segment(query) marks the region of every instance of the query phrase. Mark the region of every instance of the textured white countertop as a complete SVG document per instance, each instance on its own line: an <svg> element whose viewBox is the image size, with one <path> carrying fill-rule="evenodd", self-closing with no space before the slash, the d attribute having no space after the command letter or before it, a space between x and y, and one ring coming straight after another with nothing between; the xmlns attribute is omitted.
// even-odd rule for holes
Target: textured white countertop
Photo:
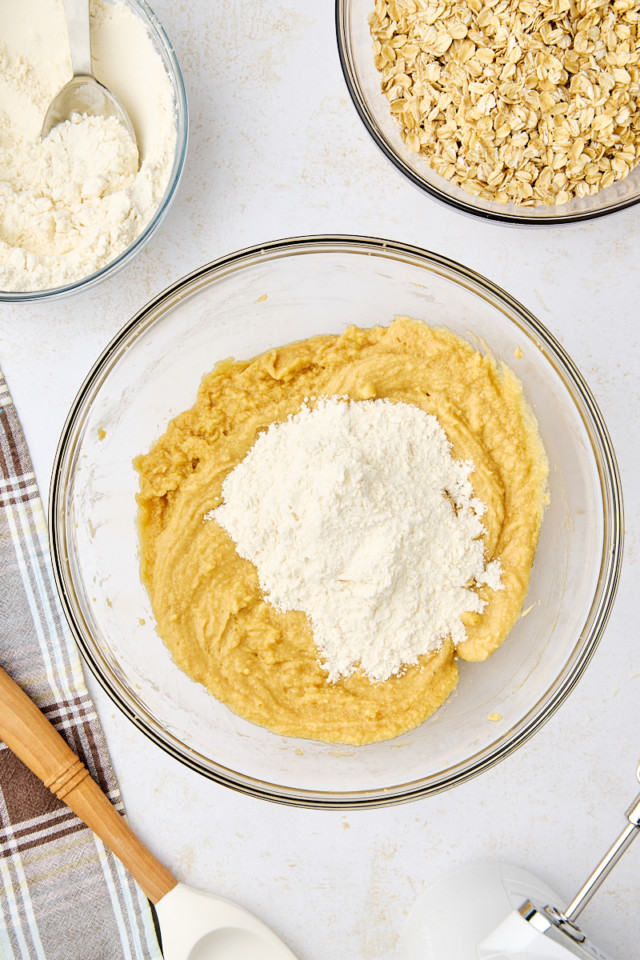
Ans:
<svg viewBox="0 0 640 960"><path fill-rule="evenodd" d="M345 813L294 809L244 797L190 772L147 740L88 678L104 727L132 826L181 880L241 903L274 928L303 960L400 960L398 942L408 911L423 888L452 866L483 859L512 861L535 872L570 900L625 823L622 814L637 792L635 771L640 755L640 661L635 610L638 602L640 509L639 378L640 206L606 218L564 227L513 227L469 217L435 201L404 180L371 142L348 96L338 60L332 0L274 0L270 3L154 0L153 5L175 47L183 69L190 109L189 153L180 193L161 231L133 264L89 293L49 304L0 305L0 362L22 420L44 500L59 432L79 385L103 347L135 311L170 282L215 257L260 241L325 232L373 235L420 245L462 262L509 290L546 325L575 360L599 403L618 455L625 501L626 543L621 583L609 625L595 657L575 691L550 721L518 752L482 776L439 796L387 809ZM627 854L580 920L599 947L620 960L640 957L640 843Z"/></svg>

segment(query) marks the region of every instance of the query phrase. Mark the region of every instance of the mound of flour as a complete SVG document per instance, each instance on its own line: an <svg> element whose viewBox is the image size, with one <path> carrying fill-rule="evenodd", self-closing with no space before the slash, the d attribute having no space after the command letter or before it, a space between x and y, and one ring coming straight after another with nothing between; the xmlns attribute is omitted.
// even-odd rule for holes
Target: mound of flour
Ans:
<svg viewBox="0 0 640 960"><path fill-rule="evenodd" d="M209 513L236 542L238 553L255 564L265 598L280 611L301 610L309 617L320 660L333 682L360 667L371 680L383 681L437 647L450 635L456 644L466 638L461 616L466 611L482 612L484 604L471 585L486 583L495 590L501 587L499 561L485 564L482 517L486 507L474 496L469 478L474 465L452 459L450 444L437 419L412 405L381 400L351 402L335 397L304 405L299 413L269 427L223 482L223 504Z"/></svg>
<svg viewBox="0 0 640 960"><path fill-rule="evenodd" d="M76 117L54 129L46 140L40 141L40 130L49 101L71 76L62 0L21 0L20 4L0 4L0 289L8 291L33 291L61 286L87 277L115 259L139 236L152 218L164 194L172 166L176 140L175 106L170 80L142 21L124 3L92 2L92 49L97 77L123 99L140 139L141 164L138 170L135 146L115 118Z"/></svg>

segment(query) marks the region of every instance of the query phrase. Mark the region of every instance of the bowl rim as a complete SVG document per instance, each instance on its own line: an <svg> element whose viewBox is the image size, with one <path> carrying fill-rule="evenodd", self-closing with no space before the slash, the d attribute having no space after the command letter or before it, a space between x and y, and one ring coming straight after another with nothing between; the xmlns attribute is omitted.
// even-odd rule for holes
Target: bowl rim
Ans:
<svg viewBox="0 0 640 960"><path fill-rule="evenodd" d="M454 260L413 245L369 236L327 234L291 237L250 246L222 256L198 268L168 286L134 314L105 347L83 381L65 421L54 458L49 495L48 520L51 558L56 586L69 627L87 665L108 696L149 739L186 766L212 780L247 795L293 806L332 809L348 809L387 806L438 793L468 780L501 761L523 744L551 717L574 688L595 653L609 618L620 578L624 533L622 490L616 457L607 429L593 395L576 366L553 335L518 301L491 281ZM444 269L457 280L490 295L516 315L523 328L543 341L546 359L570 381L576 395L572 397L593 445L603 505L603 530L600 572L594 596L570 657L543 697L500 739L449 771L390 787L353 791L324 791L276 785L227 768L181 743L172 733L162 729L132 692L122 691L74 604L73 578L70 573L64 524L64 497L69 475L73 468L75 440L94 395L119 355L158 318L157 311L187 295L195 283L214 279L229 269L239 270L245 263L302 253L320 253L332 250L388 257L395 256Z"/></svg>
<svg viewBox="0 0 640 960"><path fill-rule="evenodd" d="M24 302L59 299L92 287L108 276L116 273L130 261L151 240L169 212L175 198L184 170L188 143L189 121L188 103L183 75L173 46L162 24L146 0L119 0L131 7L155 36L161 47L171 68L170 76L172 89L175 97L176 121L176 150L168 183L162 198L152 218L135 240L114 259L90 275L61 286L31 291L8 291L0 289L0 302Z"/></svg>
<svg viewBox="0 0 640 960"><path fill-rule="evenodd" d="M542 226L580 222L598 218L626 209L640 202L640 189L637 196L614 202L603 209L562 213L562 205L555 207L559 212L543 216L504 210L479 208L472 200L450 195L422 177L397 153L382 134L372 115L358 81L352 58L347 14L350 0L335 0L335 25L338 54L345 83L352 102L364 126L374 142L388 160L412 183L422 191L428 193L439 201L460 211L481 218L512 224ZM526 209L536 211L536 207Z"/></svg>

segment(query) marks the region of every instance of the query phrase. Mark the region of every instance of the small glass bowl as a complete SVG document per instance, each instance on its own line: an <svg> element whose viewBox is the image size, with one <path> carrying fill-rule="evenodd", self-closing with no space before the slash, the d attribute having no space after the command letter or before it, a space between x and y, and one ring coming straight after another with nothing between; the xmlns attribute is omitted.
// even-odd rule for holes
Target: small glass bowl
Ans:
<svg viewBox="0 0 640 960"><path fill-rule="evenodd" d="M113 701L158 745L199 773L251 795L303 806L347 808L384 805L441 791L487 769L522 744L563 701L589 662L608 618L618 580L622 550L622 500L615 456L598 408L576 367L549 332L512 297L469 269L415 247L373 238L322 236L272 242L226 256L178 281L140 310L105 349L84 382L67 419L55 458L49 511L53 561L60 594L73 632L89 665ZM339 333L349 325L387 325L398 313L448 328L506 361L518 375L537 418L550 463L550 503L545 515L525 607L531 611L517 622L503 646L485 663L460 663L460 685L443 707L421 726L395 739L356 748L279 736L240 718L179 670L157 634L147 594L140 581L135 498L139 483L132 459L150 448L173 417L193 404L201 377L223 358L247 359L275 346L323 333Z"/></svg>
<svg viewBox="0 0 640 960"><path fill-rule="evenodd" d="M381 91L381 76L374 63L373 42L369 27L369 18L374 8L374 0L336 0L335 12L338 49L346 84L357 111L372 138L389 160L414 184L439 199L459 209L485 218L524 224L556 224L589 219L626 208L640 200L640 166L633 169L627 177L588 197L574 199L563 205L525 207L518 204L497 203L473 196L432 170L424 157L409 151L400 134L400 128L390 111L389 102Z"/></svg>
<svg viewBox="0 0 640 960"><path fill-rule="evenodd" d="M91 275L62 286L45 290L23 291L0 291L0 301L15 302L56 299L91 288L105 278L114 274L136 257L147 244L163 222L175 198L185 163L188 138L188 107L182 73L174 50L159 20L145 0L123 0L143 22L170 80L174 97L176 121L176 146L172 165L164 195L152 218L142 232L129 246L110 262ZM122 94L112 85L113 92L124 102Z"/></svg>

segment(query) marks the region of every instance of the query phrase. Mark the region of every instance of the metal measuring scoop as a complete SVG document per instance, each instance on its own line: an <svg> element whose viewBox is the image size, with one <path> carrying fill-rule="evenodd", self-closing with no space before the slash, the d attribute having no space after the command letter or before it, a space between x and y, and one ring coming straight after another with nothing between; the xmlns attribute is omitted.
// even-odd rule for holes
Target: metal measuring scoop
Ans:
<svg viewBox="0 0 640 960"><path fill-rule="evenodd" d="M41 132L41 139L46 138L54 127L70 119L73 114L106 117L114 116L124 126L137 150L137 139L132 123L125 109L112 92L96 79L92 70L90 31L89 0L64 0L68 36L73 75L71 80L55 95L46 113Z"/></svg>

